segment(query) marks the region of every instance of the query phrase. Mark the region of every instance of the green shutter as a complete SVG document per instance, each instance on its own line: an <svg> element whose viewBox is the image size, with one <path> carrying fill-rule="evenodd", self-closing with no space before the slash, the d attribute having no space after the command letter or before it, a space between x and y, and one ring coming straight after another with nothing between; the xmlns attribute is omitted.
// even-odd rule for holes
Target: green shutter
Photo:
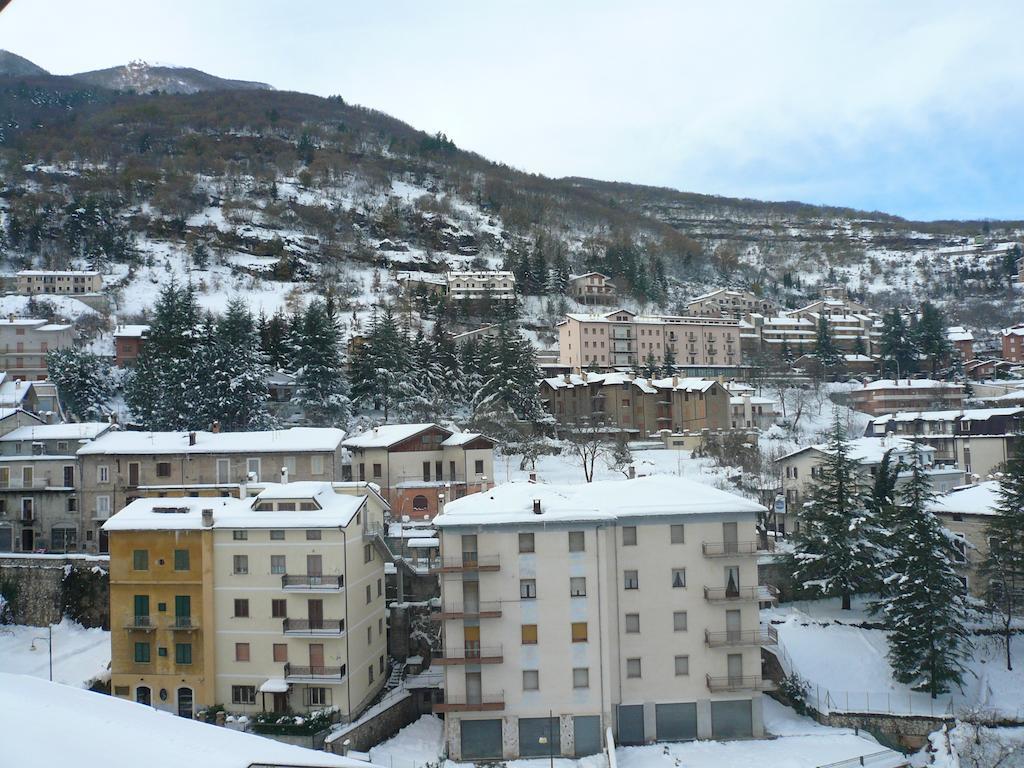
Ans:
<svg viewBox="0 0 1024 768"><path fill-rule="evenodd" d="M177 664L187 665L192 663L192 647L191 643L177 643L175 646L175 660Z"/></svg>
<svg viewBox="0 0 1024 768"><path fill-rule="evenodd" d="M191 616L190 603L190 596L186 595L177 595L175 598L175 617L178 618Z"/></svg>
<svg viewBox="0 0 1024 768"><path fill-rule="evenodd" d="M149 663L151 659L150 656L150 644L147 642L136 642L134 648L134 659L136 663Z"/></svg>
<svg viewBox="0 0 1024 768"><path fill-rule="evenodd" d="M148 617L150 612L148 595L134 595L134 617Z"/></svg>
<svg viewBox="0 0 1024 768"><path fill-rule="evenodd" d="M190 570L190 555L189 550L175 550L174 555L174 569L177 571L186 571Z"/></svg>
<svg viewBox="0 0 1024 768"><path fill-rule="evenodd" d="M133 570L140 571L148 570L148 550L133 550Z"/></svg>

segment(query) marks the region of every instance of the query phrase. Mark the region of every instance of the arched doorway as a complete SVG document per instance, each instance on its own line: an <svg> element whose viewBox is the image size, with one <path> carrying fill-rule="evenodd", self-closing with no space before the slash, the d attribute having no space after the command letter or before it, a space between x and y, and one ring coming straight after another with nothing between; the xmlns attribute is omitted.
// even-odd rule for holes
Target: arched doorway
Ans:
<svg viewBox="0 0 1024 768"><path fill-rule="evenodd" d="M179 716L192 719L193 715L193 692L191 688L182 687L177 690L177 712Z"/></svg>
<svg viewBox="0 0 1024 768"><path fill-rule="evenodd" d="M135 699L137 703L143 704L150 707L152 703L151 699L152 695L150 687L145 686L140 686L136 688L136 695Z"/></svg>

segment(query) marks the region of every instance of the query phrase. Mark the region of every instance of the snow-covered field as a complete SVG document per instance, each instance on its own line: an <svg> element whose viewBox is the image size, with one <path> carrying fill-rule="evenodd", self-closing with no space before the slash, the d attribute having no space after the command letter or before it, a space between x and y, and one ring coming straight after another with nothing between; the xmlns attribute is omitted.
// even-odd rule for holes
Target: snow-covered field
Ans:
<svg viewBox="0 0 1024 768"><path fill-rule="evenodd" d="M76 687L89 687L93 681L109 679L109 666L111 658L110 632L96 628L87 629L66 618L53 627L53 681ZM47 628L21 625L1 625L0 630L0 673L22 674L48 679L49 674L48 637Z"/></svg>

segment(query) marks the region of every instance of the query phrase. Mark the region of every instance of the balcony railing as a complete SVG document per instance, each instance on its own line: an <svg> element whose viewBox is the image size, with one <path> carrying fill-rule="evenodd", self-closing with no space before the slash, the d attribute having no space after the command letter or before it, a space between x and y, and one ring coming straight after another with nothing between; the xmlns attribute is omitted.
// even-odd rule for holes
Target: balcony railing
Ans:
<svg viewBox="0 0 1024 768"><path fill-rule="evenodd" d="M777 590L773 587L762 585L750 587L722 587L716 588L704 586L704 593L705 599L710 602L745 601L755 601L765 602L777 600Z"/></svg>
<svg viewBox="0 0 1024 768"><path fill-rule="evenodd" d="M437 609L432 615L435 620L451 620L497 618L502 616L501 602L481 602L475 605L449 604Z"/></svg>
<svg viewBox="0 0 1024 768"><path fill-rule="evenodd" d="M282 589L300 591L306 590L321 591L339 591L344 588L344 577L339 575L301 574L284 574L282 578Z"/></svg>
<svg viewBox="0 0 1024 768"><path fill-rule="evenodd" d="M447 647L435 652L431 662L442 665L503 664L503 653L501 645L494 647Z"/></svg>
<svg viewBox="0 0 1024 768"><path fill-rule="evenodd" d="M722 542L702 542L702 552L707 557L722 557L746 555L754 555L773 550L772 541L765 545L757 541L736 542L732 541L724 541Z"/></svg>
<svg viewBox="0 0 1024 768"><path fill-rule="evenodd" d="M340 666L303 666L286 663L284 669L285 680L298 678L337 681L344 678L344 668Z"/></svg>
<svg viewBox="0 0 1024 768"><path fill-rule="evenodd" d="M285 618L283 622L283 631L287 634L322 635L341 635L344 631L344 620L317 619L319 620Z"/></svg>
<svg viewBox="0 0 1024 768"><path fill-rule="evenodd" d="M449 712L469 712L500 711L505 709L503 693L489 695L485 695L474 697L458 697L446 696L444 703L434 704L432 708L434 712L442 713Z"/></svg>
<svg viewBox="0 0 1024 768"><path fill-rule="evenodd" d="M741 630L713 632L705 630L705 642L710 647L764 645L776 645L778 641L777 630L770 626L764 629L748 630Z"/></svg>
<svg viewBox="0 0 1024 768"><path fill-rule="evenodd" d="M475 553L463 553L462 557L456 558L436 558L430 562L430 572L435 573L491 572L500 571L500 563L498 555L484 556L479 556Z"/></svg>
<svg viewBox="0 0 1024 768"><path fill-rule="evenodd" d="M21 477L13 477L7 480L0 480L0 489L45 489L51 486L50 478L44 477L41 478L37 477L25 483ZM26 459L32 458L27 456ZM59 487L67 487L63 485Z"/></svg>
<svg viewBox="0 0 1024 768"><path fill-rule="evenodd" d="M714 677L707 674L706 681L708 690L712 692L757 691L773 690L774 686L773 681L763 679L759 676L754 675L748 676L734 676Z"/></svg>
<svg viewBox="0 0 1024 768"><path fill-rule="evenodd" d="M149 631L155 631L155 626L150 615L146 615L130 617L126 625L126 629L130 630Z"/></svg>
<svg viewBox="0 0 1024 768"><path fill-rule="evenodd" d="M182 631L193 631L198 630L199 627L195 617L189 616L173 616L171 627L175 630Z"/></svg>

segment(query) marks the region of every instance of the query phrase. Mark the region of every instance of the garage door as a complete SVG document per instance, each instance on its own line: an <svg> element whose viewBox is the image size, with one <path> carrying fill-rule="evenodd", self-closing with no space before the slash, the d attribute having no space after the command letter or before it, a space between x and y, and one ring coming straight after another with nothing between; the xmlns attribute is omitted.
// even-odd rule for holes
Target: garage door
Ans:
<svg viewBox="0 0 1024 768"><path fill-rule="evenodd" d="M461 731L462 760L477 759L500 759L502 755L502 728L500 719L492 719L490 720L464 720L460 721Z"/></svg>

